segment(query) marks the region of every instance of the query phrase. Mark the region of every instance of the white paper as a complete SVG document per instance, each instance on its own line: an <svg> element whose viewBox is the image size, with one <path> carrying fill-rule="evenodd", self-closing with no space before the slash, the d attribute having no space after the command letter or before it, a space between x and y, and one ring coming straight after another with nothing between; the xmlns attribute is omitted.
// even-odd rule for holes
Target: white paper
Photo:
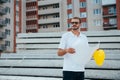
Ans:
<svg viewBox="0 0 120 80"><path fill-rule="evenodd" d="M72 57L74 62L79 65L84 65L84 67L86 63L87 64L90 60L95 50L99 49L99 44L97 44L97 45L93 47L89 47L88 45L83 43L84 45L81 46L81 42L80 41L76 41L72 46L72 48L74 48L76 52L76 53L72 55L75 57Z"/></svg>

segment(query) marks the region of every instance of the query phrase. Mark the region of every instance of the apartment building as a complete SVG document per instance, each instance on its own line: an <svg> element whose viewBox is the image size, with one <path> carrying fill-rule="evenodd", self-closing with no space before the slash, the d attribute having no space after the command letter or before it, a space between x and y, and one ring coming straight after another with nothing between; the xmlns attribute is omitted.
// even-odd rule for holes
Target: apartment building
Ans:
<svg viewBox="0 0 120 80"><path fill-rule="evenodd" d="M110 1L106 0L67 0L68 9L67 10L68 14L68 18L72 18L74 16L78 16L80 17L82 22L81 25L81 30L84 31L96 31L107 30L111 30L115 29L116 30L120 30L119 27L120 29L120 19L119 21L120 17L119 19L120 8L120 4L119 0L108 0ZM70 25L70 19L68 19L69 27ZM106 22L106 17L107 19L107 25ZM106 9L107 7L107 11Z"/></svg>
<svg viewBox="0 0 120 80"><path fill-rule="evenodd" d="M26 32L28 33L29 32L51 32L49 31L54 32L54 31L57 32L55 31L59 32L62 31L67 30L67 14L66 10L67 4L66 6L66 1L62 0L27 0L26 3L26 26L25 24L26 28Z"/></svg>
<svg viewBox="0 0 120 80"><path fill-rule="evenodd" d="M75 16L80 17L82 22L81 25L81 30L84 31L92 31L111 30L116 29L114 30L119 30L120 21L118 20L120 19L119 16L120 10L119 12L120 5L118 1L120 0L109 0L109 3L108 0L27 0L26 3L26 24L23 26L26 26L26 32L52 32L57 31L57 32L61 31L65 31L70 28L71 24L70 23L70 19ZM112 12L114 12L113 14L114 16L111 15ZM106 9L107 6L107 11ZM110 13L110 17L109 15ZM107 21L107 23L105 22ZM107 20L106 19L107 17Z"/></svg>
<svg viewBox="0 0 120 80"><path fill-rule="evenodd" d="M15 39L16 33L15 35L16 32L15 27L14 23L15 25L14 19L15 15L13 14L15 13L14 10L15 9L14 6L15 8L14 1L15 0L0 0L0 52L15 52L15 48L14 48L16 44L15 43Z"/></svg>
<svg viewBox="0 0 120 80"><path fill-rule="evenodd" d="M5 46L3 42L4 36L5 38L5 33L3 32L3 28L5 25L5 20L3 18L4 13L5 15L5 10L2 5L3 4L7 1L1 0L0 3L0 51L1 53L4 49L5 51Z"/></svg>
<svg viewBox="0 0 120 80"><path fill-rule="evenodd" d="M119 6L120 6L120 3L116 3L114 0L111 0L111 2L105 1L103 0L103 2L102 2L102 9L103 9L103 13L102 14L103 14L103 28L104 30L109 30L109 29L119 29L120 25L117 25L117 22L119 24L120 20L118 17L119 16L117 12L119 12L119 11L116 11L118 7L120 8ZM119 4L119 6L118 5ZM118 0L117 1L118 1ZM118 27L117 27L118 26Z"/></svg>
<svg viewBox="0 0 120 80"><path fill-rule="evenodd" d="M23 28L21 27L22 25L22 17L23 15L22 10L25 10L20 8L23 8L21 7L23 4L21 0L0 0L0 53L3 52L16 52L16 39L17 33L21 33Z"/></svg>

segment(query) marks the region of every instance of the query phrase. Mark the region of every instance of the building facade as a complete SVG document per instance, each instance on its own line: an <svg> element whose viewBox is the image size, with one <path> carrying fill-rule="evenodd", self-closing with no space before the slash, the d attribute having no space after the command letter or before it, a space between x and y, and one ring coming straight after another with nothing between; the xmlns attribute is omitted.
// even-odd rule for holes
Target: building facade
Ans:
<svg viewBox="0 0 120 80"><path fill-rule="evenodd" d="M119 21L120 17L119 19L120 9L120 4L119 0L108 0L110 1L106 0L67 0L67 6L68 18L69 28L70 26L70 18L72 18L74 16L78 16L80 17L82 22L81 25L81 30L84 31L92 31L111 30L115 29L116 30L120 30L119 27L120 29L120 19Z"/></svg>
<svg viewBox="0 0 120 80"><path fill-rule="evenodd" d="M26 32L55 32L64 31L68 30L71 26L70 21L71 18L75 16L81 18L81 30L84 31L96 31L111 30L116 29L114 30L119 30L120 21L119 18L119 13L120 13L119 9L120 7L119 0L109 0L109 2L106 0L27 0L26 3L26 24L24 25L26 28Z"/></svg>
<svg viewBox="0 0 120 80"><path fill-rule="evenodd" d="M58 32L63 31L67 29L67 14L66 10L67 4L66 6L66 1L62 0L27 0L26 3L26 26L25 24L26 28L26 32L28 33L29 32L48 32L52 31L50 32L56 31Z"/></svg>
<svg viewBox="0 0 120 80"><path fill-rule="evenodd" d="M16 37L16 29L15 22L16 24L15 19L15 7L16 7L14 3L15 2L17 1L13 0L0 0L0 38L1 36L0 43L0 52L15 52L15 48L16 42L15 42L16 40L15 35Z"/></svg>
<svg viewBox="0 0 120 80"><path fill-rule="evenodd" d="M0 2L0 51L1 53L4 49L5 51L5 42L4 44L3 40L5 37L5 31L4 33L3 29L4 31L5 21L3 17L5 14L5 8L3 6L4 3L6 3L6 1L2 0Z"/></svg>

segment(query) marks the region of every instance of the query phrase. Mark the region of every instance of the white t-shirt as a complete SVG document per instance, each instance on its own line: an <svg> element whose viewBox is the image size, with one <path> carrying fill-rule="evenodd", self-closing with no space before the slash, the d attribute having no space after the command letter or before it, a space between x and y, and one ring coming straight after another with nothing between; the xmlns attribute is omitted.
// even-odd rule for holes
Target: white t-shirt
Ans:
<svg viewBox="0 0 120 80"><path fill-rule="evenodd" d="M81 32L79 36L74 35L72 32L68 32L64 34L63 34L58 48L64 49L69 48L73 48L73 45L76 44L75 42L79 41L79 45L81 48L81 49L87 50L84 48L88 48L89 47L87 37L83 34ZM84 61L82 61L82 63L81 63L79 63L79 60L83 60L78 57L80 56L79 55L81 56L85 53L81 52L82 51L84 50L81 50L78 54L78 52L73 54L67 53L64 55L64 59L63 70L66 71L73 71L77 72L80 71L84 71L85 69L85 65L83 64L81 64L84 63Z"/></svg>

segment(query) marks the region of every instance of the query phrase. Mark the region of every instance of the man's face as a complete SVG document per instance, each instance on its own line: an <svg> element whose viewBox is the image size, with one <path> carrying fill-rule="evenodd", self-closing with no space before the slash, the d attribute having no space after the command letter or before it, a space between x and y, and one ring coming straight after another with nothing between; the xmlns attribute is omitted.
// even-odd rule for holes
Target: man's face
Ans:
<svg viewBox="0 0 120 80"><path fill-rule="evenodd" d="M71 20L72 28L71 26L72 30L78 30L80 26L80 24L79 19L73 19Z"/></svg>

